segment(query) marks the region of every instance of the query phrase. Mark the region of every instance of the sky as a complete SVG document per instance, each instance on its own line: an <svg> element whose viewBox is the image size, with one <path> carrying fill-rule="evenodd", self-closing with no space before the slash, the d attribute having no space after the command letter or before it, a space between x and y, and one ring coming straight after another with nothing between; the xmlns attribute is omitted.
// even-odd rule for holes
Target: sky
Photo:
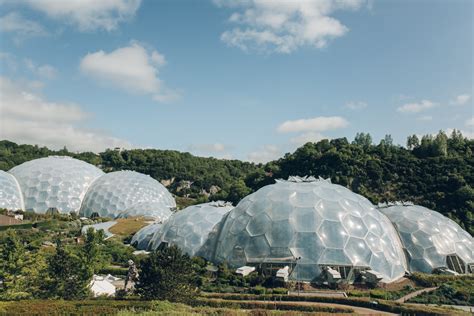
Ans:
<svg viewBox="0 0 474 316"><path fill-rule="evenodd" d="M467 137L474 139L473 67L473 2L468 0L302 0L298 1L282 0L101 0L0 0L0 139L60 149L65 146L72 151L102 151L107 148L153 148L186 151L201 156L264 162L278 158L309 141L346 137L351 141L357 132L370 133L376 143L389 133L397 144L405 145L407 135L422 135L458 129Z"/></svg>

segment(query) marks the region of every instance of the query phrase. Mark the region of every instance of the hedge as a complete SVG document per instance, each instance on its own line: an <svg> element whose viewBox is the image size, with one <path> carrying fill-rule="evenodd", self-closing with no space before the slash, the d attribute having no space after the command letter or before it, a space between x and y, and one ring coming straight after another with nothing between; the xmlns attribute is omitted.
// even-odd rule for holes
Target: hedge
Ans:
<svg viewBox="0 0 474 316"><path fill-rule="evenodd" d="M226 299L218 299L198 298L191 304L194 306L204 306L220 308L245 309L251 309L249 310L260 309L282 310L289 311L313 312L334 313L352 313L355 311L353 309L344 307L335 307L312 305L300 305L293 302L259 302L255 301L255 302L250 301L240 302L238 300L234 301L230 301Z"/></svg>
<svg viewBox="0 0 474 316"><path fill-rule="evenodd" d="M438 307L408 304L403 304L390 301L378 300L376 304L367 298L350 298L328 297L309 296L279 295L263 295L241 294L227 294L209 293L204 296L207 298L217 298L234 301L239 300L264 300L299 301L329 303L348 305L373 309L400 314L433 315L462 313L460 311Z"/></svg>
<svg viewBox="0 0 474 316"><path fill-rule="evenodd" d="M413 273L409 278L424 287L432 287L439 286L448 282L460 280L474 280L474 274L460 275L439 275L431 274L417 273Z"/></svg>

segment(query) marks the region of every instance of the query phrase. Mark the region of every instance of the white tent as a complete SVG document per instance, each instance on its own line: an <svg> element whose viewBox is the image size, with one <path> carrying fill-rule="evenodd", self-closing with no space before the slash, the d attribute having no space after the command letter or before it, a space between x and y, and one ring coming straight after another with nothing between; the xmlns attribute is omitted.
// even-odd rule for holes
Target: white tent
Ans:
<svg viewBox="0 0 474 316"><path fill-rule="evenodd" d="M90 284L90 289L94 296L95 297L103 295L110 296L114 296L116 291L116 287L108 280L103 277L95 275L94 275L92 280Z"/></svg>

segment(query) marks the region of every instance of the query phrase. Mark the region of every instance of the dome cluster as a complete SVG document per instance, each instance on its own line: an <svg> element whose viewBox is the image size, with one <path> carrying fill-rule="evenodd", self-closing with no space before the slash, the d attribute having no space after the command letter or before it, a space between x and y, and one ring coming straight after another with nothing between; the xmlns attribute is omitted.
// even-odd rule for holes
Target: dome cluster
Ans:
<svg viewBox="0 0 474 316"><path fill-rule="evenodd" d="M191 256L200 256L216 264L226 262L232 267L237 268L245 265L257 267L291 267L290 279L320 282L335 270L346 280L373 278L385 282L393 282L408 272L474 273L474 239L453 221L437 212L416 205L399 203L374 206L366 198L328 180L311 177L291 177L266 186L242 199L235 208L229 203L220 201L190 206L175 213L176 201L163 185L149 176L131 171L119 171L106 174L94 166L74 158L53 156L27 162L6 172L0 172L0 208L32 210L41 214L53 208L63 213L78 212L83 216L97 215L110 217L147 216L156 221L135 233L131 244L142 250L156 250L173 244Z"/></svg>
<svg viewBox="0 0 474 316"><path fill-rule="evenodd" d="M474 269L473 238L454 222L438 213L419 206L398 204L375 207L365 198L329 181L312 177L291 177L287 180L279 180L274 184L266 186L246 197L234 208L221 202L195 205L175 213L161 225L150 225L138 232L132 241L138 249L155 250L168 245L176 245L191 256L200 256L215 263L227 262L231 267L251 266L262 267L291 266L290 280L321 281L328 269L337 270L343 278L353 281L358 278L365 278L367 272L378 277L381 282L393 282L408 272L424 272L431 273L438 269L448 269L458 273L472 273Z"/></svg>
<svg viewBox="0 0 474 316"><path fill-rule="evenodd" d="M29 210L39 213L45 213L49 210L54 209L62 213L76 212L83 216L90 216L95 213L101 216L117 217L138 216L146 216L162 222L171 215L171 209L176 207L174 199L164 186L147 175L131 171L119 171L106 174L96 167L83 161L66 156L51 156L29 161L17 166L6 172L0 171L0 207L12 210Z"/></svg>

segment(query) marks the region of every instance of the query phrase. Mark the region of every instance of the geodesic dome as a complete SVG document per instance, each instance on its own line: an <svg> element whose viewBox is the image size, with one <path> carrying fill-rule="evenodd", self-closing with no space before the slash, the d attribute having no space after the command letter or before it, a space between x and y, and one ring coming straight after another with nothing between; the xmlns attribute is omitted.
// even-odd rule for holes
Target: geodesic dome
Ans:
<svg viewBox="0 0 474 316"><path fill-rule="evenodd" d="M163 224L158 222L157 222L150 224L142 228L137 232L134 235L131 240L130 244L136 248L140 250L148 250L149 246L149 243L153 235L161 228Z"/></svg>
<svg viewBox="0 0 474 316"><path fill-rule="evenodd" d="M0 170L0 209L15 210L24 210L24 204L22 194L18 183L14 176L4 171Z"/></svg>
<svg viewBox="0 0 474 316"><path fill-rule="evenodd" d="M118 215L118 217L124 217L143 216L147 217L159 222L162 222L168 219L172 214L170 207L166 206L161 202L151 201L147 201L139 203L133 205L128 208L123 212Z"/></svg>
<svg viewBox="0 0 474 316"><path fill-rule="evenodd" d="M26 162L11 169L9 173L13 174L18 181L22 191L26 210L32 210L38 213L44 213L50 208L56 208L59 212L64 213L77 212L81 205L82 200L90 184L104 173L100 169L86 162L66 156L48 156L50 157L36 159Z"/></svg>
<svg viewBox="0 0 474 316"><path fill-rule="evenodd" d="M82 216L90 217L93 213L97 213L102 217L110 217L114 218L127 216L127 209L134 215L147 215L144 211L140 211L139 205L150 205L149 202L155 205L161 205L166 208L172 208L176 207L175 201L171 194L163 185L154 179L147 175L132 171L119 171L106 174L93 183L87 192L81 207L80 212Z"/></svg>
<svg viewBox="0 0 474 316"><path fill-rule="evenodd" d="M150 249L155 250L163 243L170 245L175 245L191 256L199 255L208 259L206 254L201 252L201 249L206 242L210 233L213 229L221 220L233 207L231 203L223 202L219 201L190 206L178 212L174 213L154 235L150 242Z"/></svg>
<svg viewBox="0 0 474 316"><path fill-rule="evenodd" d="M395 226L401 238L404 247L407 253L410 272L417 272L432 273L434 268L448 268L459 273L465 273L470 270L474 273L474 243L472 237L456 223L450 219L437 212L424 207L411 204L395 203L396 204L380 205L379 210L387 216Z"/></svg>
<svg viewBox="0 0 474 316"><path fill-rule="evenodd" d="M277 263L291 266L296 265L290 277L294 279L312 281L320 275L322 266L339 267L359 267L373 270L381 274L385 282L392 281L404 275L406 268L405 260L400 240L393 226L388 219L382 214L365 198L339 185L332 184L327 180L308 178L290 177L288 181L278 180L275 184L266 186L246 197L226 216L218 239L213 261L219 262L226 261L233 267L270 263Z"/></svg>

